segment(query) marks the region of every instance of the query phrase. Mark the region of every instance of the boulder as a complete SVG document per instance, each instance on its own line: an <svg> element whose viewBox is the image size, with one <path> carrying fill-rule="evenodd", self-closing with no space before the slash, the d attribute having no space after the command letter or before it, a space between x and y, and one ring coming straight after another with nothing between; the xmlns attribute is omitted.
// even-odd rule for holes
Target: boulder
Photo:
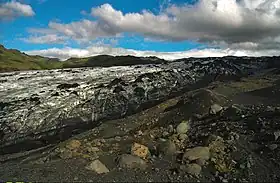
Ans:
<svg viewBox="0 0 280 183"><path fill-rule="evenodd" d="M210 152L208 147L196 147L186 151L183 156L184 159L187 160L191 161L200 159L205 160L209 160L210 156Z"/></svg>
<svg viewBox="0 0 280 183"><path fill-rule="evenodd" d="M143 169L147 168L147 163L141 158L137 156L128 154L125 154L121 155L118 161L118 166L122 168L133 169Z"/></svg>
<svg viewBox="0 0 280 183"><path fill-rule="evenodd" d="M99 160L95 160L92 162L87 166L86 165L86 169L91 170L97 173L98 174L100 174L109 173L109 169L100 161Z"/></svg>

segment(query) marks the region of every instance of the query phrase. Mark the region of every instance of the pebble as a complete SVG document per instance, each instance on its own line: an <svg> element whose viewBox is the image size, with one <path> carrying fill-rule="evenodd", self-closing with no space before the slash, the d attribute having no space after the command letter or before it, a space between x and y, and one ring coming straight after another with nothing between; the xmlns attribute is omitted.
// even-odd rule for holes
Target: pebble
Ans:
<svg viewBox="0 0 280 183"><path fill-rule="evenodd" d="M169 125L168 127L168 131L169 133L173 133L174 132L174 128L173 125Z"/></svg>
<svg viewBox="0 0 280 183"><path fill-rule="evenodd" d="M143 134L143 133L140 129L137 133L138 136L142 136Z"/></svg>
<svg viewBox="0 0 280 183"><path fill-rule="evenodd" d="M129 154L124 154L120 156L118 163L119 167L124 168L132 169L136 168L145 169L147 166L146 162L144 160L137 156Z"/></svg>
<svg viewBox="0 0 280 183"><path fill-rule="evenodd" d="M209 110L209 113L213 115L217 114L218 113L223 110L223 106L222 108L221 106L217 104L213 104L213 106L212 104Z"/></svg>
<svg viewBox="0 0 280 183"><path fill-rule="evenodd" d="M280 137L280 131L276 131L275 133L274 131L275 141Z"/></svg>
<svg viewBox="0 0 280 183"><path fill-rule="evenodd" d="M233 140L239 140L240 136L238 134L234 132L230 132L230 138Z"/></svg>
<svg viewBox="0 0 280 183"><path fill-rule="evenodd" d="M240 167L241 169L245 169L247 167L243 164L241 164Z"/></svg>
<svg viewBox="0 0 280 183"><path fill-rule="evenodd" d="M272 149L272 151L278 148L278 145L276 144L272 144L268 146L271 151Z"/></svg>
<svg viewBox="0 0 280 183"><path fill-rule="evenodd" d="M97 147L88 147L87 150L89 152L98 152L99 150L99 148Z"/></svg>
<svg viewBox="0 0 280 183"><path fill-rule="evenodd" d="M164 131L162 135L164 137L165 137L169 136L169 132L165 131Z"/></svg>
<svg viewBox="0 0 280 183"><path fill-rule="evenodd" d="M117 141L121 141L121 137L120 136L116 136L115 139Z"/></svg>
<svg viewBox="0 0 280 183"><path fill-rule="evenodd" d="M97 174L101 174L108 173L109 171L109 170L102 162L98 160L95 160L92 162L87 166L86 165L86 169L91 170L97 173Z"/></svg>
<svg viewBox="0 0 280 183"><path fill-rule="evenodd" d="M179 134L186 134L190 128L189 124L187 123L189 122L185 122L185 121L181 123L176 127L176 132Z"/></svg>
<svg viewBox="0 0 280 183"><path fill-rule="evenodd" d="M105 139L101 139L99 140L101 143L105 143L107 141Z"/></svg>
<svg viewBox="0 0 280 183"><path fill-rule="evenodd" d="M228 180L226 179L222 179L222 182L224 183L228 183Z"/></svg>

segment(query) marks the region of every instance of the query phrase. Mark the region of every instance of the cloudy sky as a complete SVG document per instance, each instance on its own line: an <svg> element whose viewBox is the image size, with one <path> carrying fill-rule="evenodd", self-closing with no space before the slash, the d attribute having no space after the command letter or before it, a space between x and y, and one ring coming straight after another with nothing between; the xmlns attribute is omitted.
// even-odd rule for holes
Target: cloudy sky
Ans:
<svg viewBox="0 0 280 183"><path fill-rule="evenodd" d="M186 57L202 57L231 55L240 56L246 55L253 56L279 55L280 45L280 0L144 0L138 1L124 0L6 0L0 0L0 43L9 48L15 48L30 54L59 58L64 60L70 57L86 57L100 54L121 55L152 56L168 59L174 59Z"/></svg>

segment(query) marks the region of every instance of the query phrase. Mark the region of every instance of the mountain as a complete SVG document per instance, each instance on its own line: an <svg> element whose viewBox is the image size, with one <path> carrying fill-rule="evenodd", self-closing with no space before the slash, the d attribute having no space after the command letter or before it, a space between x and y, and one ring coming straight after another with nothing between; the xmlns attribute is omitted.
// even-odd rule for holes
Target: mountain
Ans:
<svg viewBox="0 0 280 183"><path fill-rule="evenodd" d="M125 66L143 64L158 64L165 63L168 61L154 57L145 57L123 56L117 56L101 55L92 57L84 58L71 58L67 60L62 62L55 58L50 58L39 56L31 56L14 49L7 49L2 45L0 45L0 72L5 72L23 70L43 70L64 68L68 68L91 67L100 67L121 66Z"/></svg>

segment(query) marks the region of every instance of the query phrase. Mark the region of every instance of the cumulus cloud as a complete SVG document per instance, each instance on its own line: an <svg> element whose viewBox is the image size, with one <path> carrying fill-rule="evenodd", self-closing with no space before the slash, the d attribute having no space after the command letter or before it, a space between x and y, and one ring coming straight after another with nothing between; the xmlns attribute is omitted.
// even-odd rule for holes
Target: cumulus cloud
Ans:
<svg viewBox="0 0 280 183"><path fill-rule="evenodd" d="M200 0L197 4L180 6L174 5L168 7L164 11L157 15L145 10L140 13L123 13L115 9L109 4L105 4L91 9L91 15L97 19L96 21L84 20L73 22L67 24L51 22L49 24L49 28L64 34L78 39L80 38L93 39L102 36L111 36L126 32L139 33L147 36L165 38L163 39L179 41L182 40L193 39L203 41L225 41L230 43L235 42L244 42L260 40L269 36L279 36L280 22L279 18L280 12L280 0L217 0Z"/></svg>
<svg viewBox="0 0 280 183"><path fill-rule="evenodd" d="M65 60L71 57L78 57L78 58L94 56L99 55L111 55L115 56L124 55L131 55L141 57L156 56L156 57L168 60L173 60L182 58L193 57L221 57L230 55L237 56L260 56L264 55L271 56L278 54L277 49L269 52L259 52L239 50L225 49L213 49L215 48L198 49L176 52L160 52L152 51L146 50L148 51L142 51L130 49L119 48L107 46L96 46L91 46L84 49L71 48L69 47L58 49L60 48L53 48L41 50L25 51L26 54L35 55L40 55L48 57L58 58L61 60Z"/></svg>
<svg viewBox="0 0 280 183"><path fill-rule="evenodd" d="M23 16L27 17L34 16L35 14L35 13L30 5L19 3L21 2L12 1L0 4L0 20L9 20L13 19L17 17Z"/></svg>
<svg viewBox="0 0 280 183"><path fill-rule="evenodd" d="M124 13L115 9L109 4L104 4L98 7L92 7L90 14L96 20L91 20L83 19L79 21L67 23L50 22L47 28L35 30L42 33L47 30L55 34L65 36L69 39L87 42L102 37L112 37L119 36L123 33L131 33L141 35L148 39L167 41L179 41L190 40L217 46L224 49L228 48L232 50L239 49L245 52L249 51L268 52L280 48L280 0L199 0L192 5L188 4L181 5L171 4L167 1L168 7L162 5L160 12L156 14L146 10L139 12Z"/></svg>

